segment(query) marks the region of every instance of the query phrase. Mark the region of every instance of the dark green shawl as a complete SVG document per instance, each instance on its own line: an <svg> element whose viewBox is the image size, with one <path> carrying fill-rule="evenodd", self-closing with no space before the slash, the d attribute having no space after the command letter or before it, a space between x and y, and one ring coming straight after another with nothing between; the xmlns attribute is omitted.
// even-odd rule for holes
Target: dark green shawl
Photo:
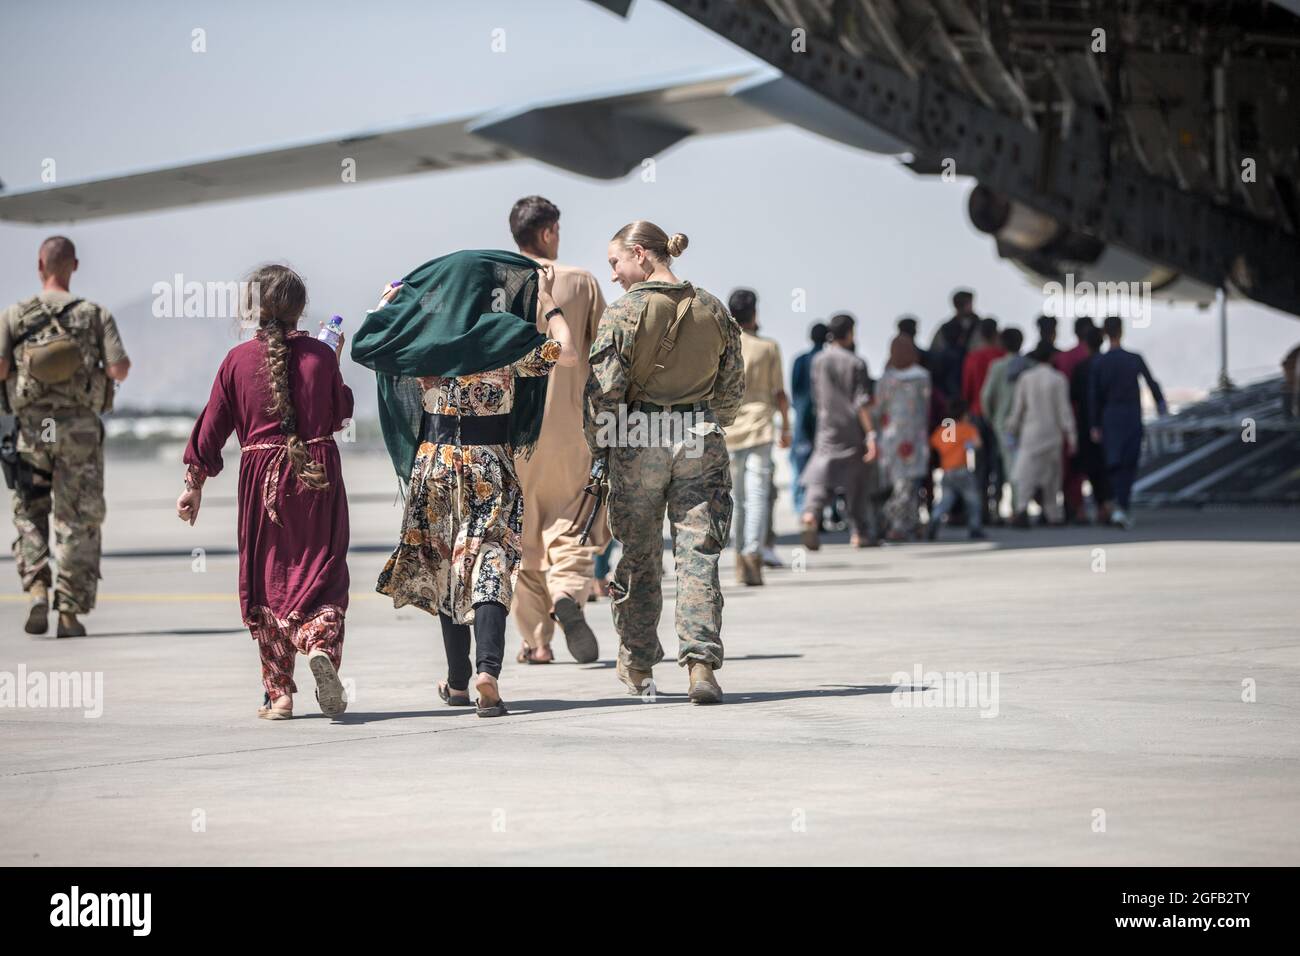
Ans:
<svg viewBox="0 0 1300 956"><path fill-rule="evenodd" d="M536 327L537 263L518 254L493 250L460 251L426 262L403 277L403 285L386 306L368 314L352 340L352 360L377 372L380 422L387 448L399 478L409 480L418 446L422 412L422 395L417 376L463 376L512 365L546 340ZM540 433L548 377L517 377L509 428L510 442L516 451L530 452Z"/></svg>

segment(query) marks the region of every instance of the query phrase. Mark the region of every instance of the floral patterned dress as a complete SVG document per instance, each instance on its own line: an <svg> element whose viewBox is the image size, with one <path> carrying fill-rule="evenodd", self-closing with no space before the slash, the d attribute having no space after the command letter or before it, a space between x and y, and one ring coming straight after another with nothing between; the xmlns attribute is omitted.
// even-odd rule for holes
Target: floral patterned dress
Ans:
<svg viewBox="0 0 1300 956"><path fill-rule="evenodd" d="M873 415L880 434L879 450L882 478L892 492L883 510L891 531L904 535L913 534L919 522L919 483L926 475L929 460L928 423L931 383L929 373L917 364L906 369L887 368L877 387Z"/></svg>
<svg viewBox="0 0 1300 956"><path fill-rule="evenodd" d="M509 445L459 445L423 441L416 452L400 541L379 577L376 591L391 596L396 608L411 604L433 614L445 614L458 623L472 623L474 605L489 601L511 606L514 582L522 559L521 540L524 502ZM515 376L545 376L553 369L562 351L559 342L549 339L510 366L454 378L422 378L424 411L431 414L469 416L509 414L513 406Z"/></svg>

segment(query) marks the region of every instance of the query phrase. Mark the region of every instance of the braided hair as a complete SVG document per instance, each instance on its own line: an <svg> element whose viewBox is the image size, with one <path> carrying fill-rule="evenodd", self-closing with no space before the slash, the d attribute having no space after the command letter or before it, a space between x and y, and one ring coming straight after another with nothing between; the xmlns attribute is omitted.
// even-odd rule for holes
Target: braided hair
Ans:
<svg viewBox="0 0 1300 956"><path fill-rule="evenodd" d="M286 333L295 327L305 307L307 298L305 283L292 269L282 265L268 265L255 270L247 281L245 296L245 316L257 325L257 336L267 345L265 366L271 397L267 412L279 421L293 473L306 488L319 491L329 487L323 463L311 459L307 446L297 435L297 416L290 385L289 350Z"/></svg>

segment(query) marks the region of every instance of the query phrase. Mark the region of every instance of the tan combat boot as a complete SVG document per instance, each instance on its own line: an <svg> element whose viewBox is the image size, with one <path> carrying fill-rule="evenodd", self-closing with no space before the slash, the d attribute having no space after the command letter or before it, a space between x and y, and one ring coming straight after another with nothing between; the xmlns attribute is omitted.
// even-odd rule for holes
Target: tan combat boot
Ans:
<svg viewBox="0 0 1300 956"><path fill-rule="evenodd" d="M56 636L60 638L67 637L79 637L87 635L84 625L79 622L75 613L60 611L59 616Z"/></svg>
<svg viewBox="0 0 1300 956"><path fill-rule="evenodd" d="M619 679L628 687L630 695L639 696L652 685L652 671L635 669L625 665L620 656L616 668Z"/></svg>
<svg viewBox="0 0 1300 956"><path fill-rule="evenodd" d="M699 704L712 704L721 703L723 699L723 693L714 676L712 665L701 661L692 661L689 665L689 683L688 698L693 702Z"/></svg>
<svg viewBox="0 0 1300 956"><path fill-rule="evenodd" d="M49 598L47 585L43 582L35 582L30 590L31 604L28 617L24 628L26 633L34 635L45 634L48 630Z"/></svg>
<svg viewBox="0 0 1300 956"><path fill-rule="evenodd" d="M762 558L761 553L738 555L738 562L742 569L742 583L747 586L763 586Z"/></svg>

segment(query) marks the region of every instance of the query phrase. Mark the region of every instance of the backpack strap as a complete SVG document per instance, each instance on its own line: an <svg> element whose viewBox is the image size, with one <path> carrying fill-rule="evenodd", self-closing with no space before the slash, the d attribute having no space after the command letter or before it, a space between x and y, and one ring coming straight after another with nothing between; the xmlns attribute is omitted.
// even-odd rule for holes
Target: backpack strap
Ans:
<svg viewBox="0 0 1300 956"><path fill-rule="evenodd" d="M678 302L675 317L665 330L656 344L653 362L641 380L634 379L628 392L628 401L635 401L644 393L649 380L656 371L665 367L663 362L675 346L676 337L681 323L690 310L695 297L695 291L689 281L686 285L687 294Z"/></svg>

